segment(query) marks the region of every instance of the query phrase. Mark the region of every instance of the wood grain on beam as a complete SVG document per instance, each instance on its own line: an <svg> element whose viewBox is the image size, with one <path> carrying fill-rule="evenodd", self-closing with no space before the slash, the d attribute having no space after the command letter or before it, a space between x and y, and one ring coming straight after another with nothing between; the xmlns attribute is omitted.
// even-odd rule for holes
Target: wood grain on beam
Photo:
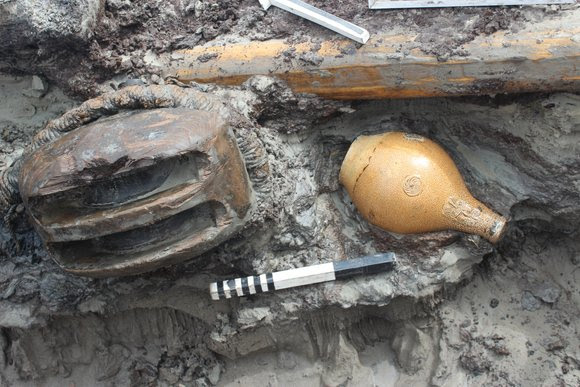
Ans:
<svg viewBox="0 0 580 387"><path fill-rule="evenodd" d="M279 40L226 44L218 46L202 46L189 50L178 51L184 58L171 64L166 74L180 80L229 85L239 85L253 75L271 75L285 80L295 92L313 93L327 98L348 99L406 98L547 91L579 91L580 86L580 19L572 17L560 22L539 26L515 33L498 32L492 35L478 38L462 47L467 56L453 56L443 61L432 55L426 55L415 41L416 35L374 35L366 45L357 48L352 42L338 38L318 44L308 42L293 44ZM319 63L315 65L299 58L306 54Z"/></svg>

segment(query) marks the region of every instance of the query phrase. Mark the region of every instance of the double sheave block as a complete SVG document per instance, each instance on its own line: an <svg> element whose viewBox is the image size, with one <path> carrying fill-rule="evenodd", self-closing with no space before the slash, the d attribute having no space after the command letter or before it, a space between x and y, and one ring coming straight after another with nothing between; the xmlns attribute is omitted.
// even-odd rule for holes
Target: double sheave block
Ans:
<svg viewBox="0 0 580 387"><path fill-rule="evenodd" d="M216 113L182 108L134 111L105 118L70 132L54 142L39 148L26 159L20 171L20 192L33 223L55 261L66 270L81 275L101 276L133 274L151 270L197 256L229 238L243 226L252 202L252 188L230 124Z"/></svg>

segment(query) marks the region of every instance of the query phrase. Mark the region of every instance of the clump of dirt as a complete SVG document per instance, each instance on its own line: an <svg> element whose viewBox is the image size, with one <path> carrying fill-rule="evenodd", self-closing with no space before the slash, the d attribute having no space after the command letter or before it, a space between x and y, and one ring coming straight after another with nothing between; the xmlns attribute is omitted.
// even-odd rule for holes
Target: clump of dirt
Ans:
<svg viewBox="0 0 580 387"><path fill-rule="evenodd" d="M431 10L413 17L413 22L423 30L417 38L417 42L423 43L423 51L437 56L439 60L446 60L452 55L465 56L469 54L461 49L462 45L471 41L480 35L490 35L500 30L507 30L515 24L528 20L524 12L518 8L485 8L478 11L474 9L454 13L450 15Z"/></svg>
<svg viewBox="0 0 580 387"><path fill-rule="evenodd" d="M366 2L350 1L331 2L323 0L315 0L310 3L345 19L353 21L369 30L371 34L386 30L408 29L417 33L416 41L420 49L426 53L438 56L441 60L445 60L451 55L465 55L460 46L471 41L480 35L489 35L500 30L508 30L519 23L534 17L528 12L516 7L506 8L493 7L481 8L475 8L471 7L406 9L388 10L369 10Z"/></svg>
<svg viewBox="0 0 580 387"><path fill-rule="evenodd" d="M244 87L259 96L258 103L255 107L258 124L275 129L283 133L294 133L306 130L314 124L326 121L343 113L351 110L347 102L326 100L312 95L302 94L297 94L291 91L284 82L265 76L256 76L245 82Z"/></svg>

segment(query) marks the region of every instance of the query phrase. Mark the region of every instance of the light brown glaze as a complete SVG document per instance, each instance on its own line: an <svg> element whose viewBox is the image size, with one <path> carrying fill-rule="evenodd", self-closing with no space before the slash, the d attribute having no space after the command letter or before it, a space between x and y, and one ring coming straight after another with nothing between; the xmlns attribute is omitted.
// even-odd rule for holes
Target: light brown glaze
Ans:
<svg viewBox="0 0 580 387"><path fill-rule="evenodd" d="M36 150L22 164L19 182L21 196L35 226L53 257L64 269L78 274L96 276L133 274L151 270L197 256L229 238L243 226L253 201L252 190L242 157L229 124L218 113L179 108L122 113L83 126Z"/></svg>
<svg viewBox="0 0 580 387"><path fill-rule="evenodd" d="M352 144L343 162L340 173L340 181L344 186L363 217L373 224L383 229L401 234L430 232L451 229L479 235L494 243L500 239L505 228L506 219L495 213L473 197L468 190L455 164L449 156L438 144L421 136L399 132L391 132L378 135L358 137Z"/></svg>

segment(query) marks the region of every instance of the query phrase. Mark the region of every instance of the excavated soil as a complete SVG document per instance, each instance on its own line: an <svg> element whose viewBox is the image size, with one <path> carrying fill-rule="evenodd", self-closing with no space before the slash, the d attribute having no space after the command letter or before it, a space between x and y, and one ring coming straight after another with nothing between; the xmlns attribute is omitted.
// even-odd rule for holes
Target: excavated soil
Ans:
<svg viewBox="0 0 580 387"><path fill-rule="evenodd" d="M88 279L66 274L53 263L28 223L21 204L7 213L0 231L1 341L0 376L5 385L61 385L65 382L81 386L121 384L142 385L350 385L575 385L580 381L578 327L580 293L577 287L580 259L577 224L580 218L578 138L580 126L580 97L570 94L501 98L437 99L336 104L305 96L297 96L272 79L259 78L246 87L255 90L269 86L267 95L289 100L288 111L259 102L263 94L248 98L248 91L215 89L215 93L251 100L261 122L258 132L268 151L276 190L260 222L223 246L195 260L140 276L109 279ZM512 219L507 236L495 248L480 238L452 232L400 237L372 228L357 214L337 180L338 168L350 141L358 134L402 129L431 137L446 147L461 169L473 194ZM397 272L229 301L212 302L207 295L207 285L212 279L302 266L386 249L396 251L400 258ZM75 104L52 85L43 97L31 92L32 77L2 76L2 162L5 167L49 117L53 117ZM298 106L311 112L323 112L330 117L315 125L306 118L292 127Z"/></svg>
<svg viewBox="0 0 580 387"><path fill-rule="evenodd" d="M229 386L441 386L474 385L495 386L580 385L580 242L580 95L568 94L532 95L409 100L336 102L294 93L279 81L257 76L236 88L193 85L200 90L222 98L245 115L266 152L270 169L270 189L243 233L191 261L138 276L100 279L84 278L65 273L51 259L30 224L22 204L1 208L0 235L0 386L87 386L140 385ZM332 39L334 34L279 10L262 11L257 1L68 1L38 15L38 0L18 3L27 12L9 22L0 34L0 127L0 171L20 157L36 132L51 120L103 89L121 88L127 79L140 78L143 83L163 83L143 59L148 51L159 53L215 41L282 38L294 41ZM457 164L474 196L511 220L505 238L494 247L481 238L452 231L402 237L370 226L357 212L337 178L342 159L355 136L386 131L406 131L430 137L445 148ZM462 53L461 45L477 36L503 30L516 34L522 24L555 17L574 6L368 11L364 0L311 1L376 33L382 29L416 31L418 48L443 60ZM213 280L298 267L387 250L397 252L399 261L394 272L214 303L207 293L207 285ZM15 3L0 0L0 9ZM102 4L102 14L93 13Z"/></svg>

